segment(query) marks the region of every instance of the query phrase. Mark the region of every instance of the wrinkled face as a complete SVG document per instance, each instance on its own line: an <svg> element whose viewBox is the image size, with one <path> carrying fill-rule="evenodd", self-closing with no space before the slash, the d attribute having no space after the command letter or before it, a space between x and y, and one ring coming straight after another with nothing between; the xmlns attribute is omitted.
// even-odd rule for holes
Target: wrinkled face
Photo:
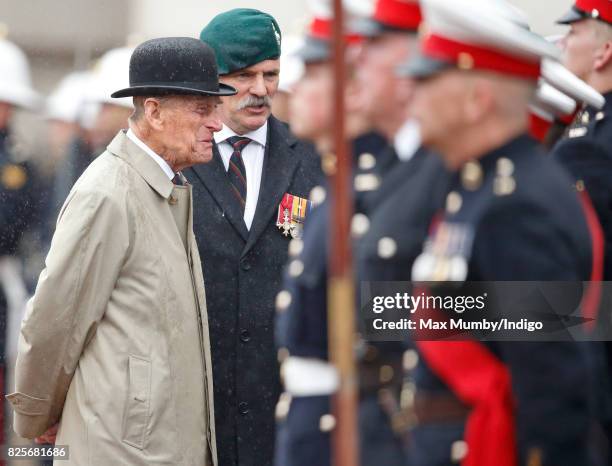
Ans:
<svg viewBox="0 0 612 466"><path fill-rule="evenodd" d="M465 89L465 77L462 71L451 70L440 73L424 80L420 80L416 82L411 111L414 118L419 122L423 145L436 149L441 152L453 139L455 134L461 130L464 121L463 104Z"/></svg>
<svg viewBox="0 0 612 466"><path fill-rule="evenodd" d="M159 136L165 154L175 170L179 170L196 164L209 162L212 158L213 133L219 131L222 127L218 114L217 108L220 102L218 97L196 96L173 96L163 100L160 110L161 130Z"/></svg>
<svg viewBox="0 0 612 466"><path fill-rule="evenodd" d="M567 34L562 40L560 44L563 50L563 62L566 67L580 78L588 82L590 76L593 71L598 49L601 45L601 41L598 37L592 23L597 20L588 19L570 24L570 29Z"/></svg>
<svg viewBox="0 0 612 466"><path fill-rule="evenodd" d="M296 85L291 96L289 104L290 125L293 133L299 138L313 141L330 132L332 124L333 90L334 90L333 71L331 64L327 62L306 64L303 76Z"/></svg>
<svg viewBox="0 0 612 466"><path fill-rule="evenodd" d="M264 125L271 113L272 98L278 89L280 66L280 59L263 61L254 65L220 77L220 81L237 89L237 94L222 98L221 115L223 123L240 135L257 129Z"/></svg>
<svg viewBox="0 0 612 466"><path fill-rule="evenodd" d="M386 127L390 120L403 122L412 92L412 82L408 79L396 77L395 69L399 64L406 61L411 50L415 39L405 33L385 33L380 36L368 40L364 43L358 56L356 69L360 90L359 100L363 107L362 111L368 116L374 127L386 133L389 132Z"/></svg>

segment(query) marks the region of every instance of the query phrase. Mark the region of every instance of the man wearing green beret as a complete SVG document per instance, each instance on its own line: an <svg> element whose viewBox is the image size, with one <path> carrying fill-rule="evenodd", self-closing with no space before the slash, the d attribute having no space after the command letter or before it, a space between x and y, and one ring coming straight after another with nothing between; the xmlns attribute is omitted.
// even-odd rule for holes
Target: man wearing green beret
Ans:
<svg viewBox="0 0 612 466"><path fill-rule="evenodd" d="M280 287L282 269L287 260L289 240L298 235L309 210L309 193L321 176L318 159L311 150L292 135L286 125L271 116L271 102L277 90L280 70L281 32L276 20L268 14L252 9L236 9L217 15L201 32L200 39L215 51L221 82L237 88L237 94L223 99L219 109L223 127L215 136L213 162L194 166L184 173L193 186L194 228L202 261L206 286L212 350L217 441L219 464L225 466L270 466L273 462L275 422L274 411L280 392L279 372L273 336L274 301ZM293 272L301 275L298 263Z"/></svg>

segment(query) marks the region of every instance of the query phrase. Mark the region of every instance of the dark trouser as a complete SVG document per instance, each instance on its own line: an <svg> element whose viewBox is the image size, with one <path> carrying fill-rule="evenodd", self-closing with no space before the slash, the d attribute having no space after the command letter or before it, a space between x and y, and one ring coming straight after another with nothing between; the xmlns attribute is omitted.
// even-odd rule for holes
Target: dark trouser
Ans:
<svg viewBox="0 0 612 466"><path fill-rule="evenodd" d="M275 461L275 466L331 466L330 456L331 452L329 434L320 430L320 418L324 415L330 413L330 402L328 396L314 396L312 397L298 397L292 399L290 408L286 419L280 426L277 432L276 442Z"/></svg>
<svg viewBox="0 0 612 466"><path fill-rule="evenodd" d="M451 461L451 449L454 442L463 440L464 432L464 422L459 422L453 421L444 423L430 423L418 426L413 429L409 435L409 444L407 450L408 464L416 466L455 466L459 463Z"/></svg>
<svg viewBox="0 0 612 466"><path fill-rule="evenodd" d="M331 413L329 397L325 396L293 398L287 417L277 431L275 459L275 466L331 466L331 438L329 433L321 432L320 423L321 416ZM388 416L384 412L375 396L369 396L362 399L359 406L359 421L361 466L406 466L405 454L401 443L391 429Z"/></svg>
<svg viewBox="0 0 612 466"><path fill-rule="evenodd" d="M378 400L375 396L367 396L360 401L359 414L360 446L361 466L406 466L404 451L403 446L400 440L394 433L390 426L389 417L383 410Z"/></svg>

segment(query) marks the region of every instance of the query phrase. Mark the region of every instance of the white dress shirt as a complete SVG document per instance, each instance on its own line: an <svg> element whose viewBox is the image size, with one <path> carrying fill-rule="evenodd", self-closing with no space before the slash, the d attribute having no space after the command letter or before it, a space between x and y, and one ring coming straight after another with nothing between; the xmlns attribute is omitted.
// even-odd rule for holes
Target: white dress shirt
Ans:
<svg viewBox="0 0 612 466"><path fill-rule="evenodd" d="M169 178L171 181L175 176L175 174L168 163L141 140L137 137L131 129L127 129L126 136L153 159L161 168L164 172Z"/></svg>
<svg viewBox="0 0 612 466"><path fill-rule="evenodd" d="M421 145L421 137L419 123L413 119L408 119L402 126L396 134L394 140L394 149L399 159L404 162L410 161Z"/></svg>
<svg viewBox="0 0 612 466"><path fill-rule="evenodd" d="M229 165L233 149L227 139L233 136L247 137L253 141L244 147L242 151L242 157L246 171L247 185L247 190L246 203L244 213L244 220L247 227L250 230L257 206L261 182L263 167L265 148L266 147L268 122L266 122L263 126L251 132L241 135L237 134L231 129L224 124L221 131L214 133L214 138L217 145L226 171L228 170Z"/></svg>

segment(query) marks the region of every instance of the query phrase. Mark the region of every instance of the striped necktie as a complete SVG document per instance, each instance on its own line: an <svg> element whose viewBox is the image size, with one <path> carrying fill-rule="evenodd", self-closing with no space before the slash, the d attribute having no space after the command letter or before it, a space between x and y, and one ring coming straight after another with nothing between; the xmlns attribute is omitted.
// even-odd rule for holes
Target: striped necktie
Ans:
<svg viewBox="0 0 612 466"><path fill-rule="evenodd" d="M230 160L227 172L232 190L240 204L241 210L244 213L246 202L247 190L246 171L242 156L242 151L251 141L251 139L244 137L234 136L227 139L227 142L232 146L233 150Z"/></svg>

